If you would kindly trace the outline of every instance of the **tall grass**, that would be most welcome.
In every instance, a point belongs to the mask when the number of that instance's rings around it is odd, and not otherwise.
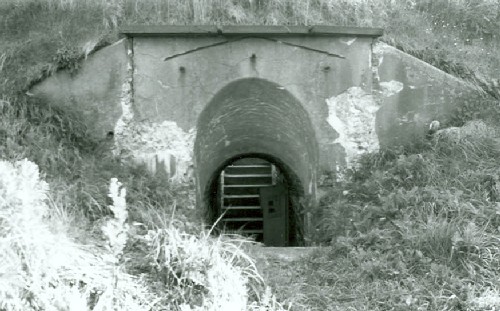
[[[349,179],[336,185],[329,195],[323,199],[323,207],[318,210],[317,232],[318,242],[332,246],[293,268],[302,269],[306,275],[304,291],[323,292],[325,305],[338,304],[338,310],[352,308],[359,310],[386,310],[389,306],[398,310],[455,310],[461,308],[468,310],[498,309],[500,300],[495,295],[500,289],[500,165],[500,132],[497,124],[488,124],[482,121],[471,121],[461,128],[450,128],[438,132],[419,153],[402,149],[395,151],[385,151],[365,157],[360,168],[348,174]],[[315,303],[304,297],[300,302],[309,306]],[[347,300],[337,301],[339,295]],[[324,310],[319,305],[313,310]],[[317,267],[318,260],[323,266]]]
[[[270,293],[266,293],[259,299],[263,290],[263,282],[253,262],[242,250],[240,244],[249,242],[222,237],[214,238],[206,232],[196,236],[180,231],[171,224],[167,227],[139,232],[130,230],[125,189],[116,179],[111,179],[108,194],[112,202],[109,207],[113,215],[104,219],[101,230],[105,243],[93,240],[91,245],[84,246],[67,237],[69,223],[62,223],[64,210],[49,206],[47,183],[40,179],[38,168],[34,163],[22,159],[14,164],[0,160],[0,259],[2,263],[0,271],[0,310],[91,310],[95,311],[118,310],[284,310]],[[141,264],[149,270],[146,278],[129,274],[126,270],[136,272]],[[130,263],[134,248],[139,257]]]
[[[144,305],[148,306],[148,300],[156,298],[144,290],[142,285],[129,275],[121,272],[120,283],[113,282],[113,264],[117,254],[103,252],[96,244],[84,246],[74,242],[67,234],[68,224],[62,223],[61,215],[64,211],[50,206],[48,199],[48,184],[40,179],[38,168],[35,164],[24,159],[13,164],[0,160],[0,259],[2,263],[0,270],[0,309],[5,310],[108,310],[101,306],[113,303],[118,308],[125,310],[142,310]],[[112,290],[114,294],[108,298],[105,294]],[[118,243],[110,239],[110,246]]]

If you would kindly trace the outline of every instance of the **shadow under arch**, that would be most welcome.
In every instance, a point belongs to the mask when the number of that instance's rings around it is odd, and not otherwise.
[[[220,190],[219,183],[219,178],[221,173],[224,169],[238,160],[247,159],[259,159],[264,160],[276,166],[279,171],[284,177],[284,183],[288,191],[289,200],[287,208],[290,210],[289,217],[290,231],[291,233],[289,239],[291,245],[299,245],[303,240],[304,235],[303,228],[303,223],[300,198],[304,197],[304,188],[301,181],[291,168],[281,161],[273,156],[268,154],[254,153],[248,154],[241,154],[233,157],[224,162],[218,169],[214,171],[208,182],[208,186],[205,198],[205,219],[211,224],[215,223],[218,219],[220,215],[218,208],[213,208],[220,204],[218,195]]]
[[[294,192],[301,196],[315,199],[316,177],[316,169],[318,161],[318,145],[315,133],[308,114],[299,101],[283,87],[273,82],[257,78],[244,78],[230,83],[224,87],[213,97],[199,116],[197,126],[197,134],[194,146],[195,172],[197,187],[197,204],[205,209],[209,221],[214,221],[211,210],[214,180],[224,167],[236,159],[243,157],[254,156],[265,159],[279,166],[290,181],[290,186],[297,188]]]

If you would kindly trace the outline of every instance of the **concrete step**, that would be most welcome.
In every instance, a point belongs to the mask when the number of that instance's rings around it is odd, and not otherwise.
[[[267,262],[272,261],[290,262],[299,260],[304,257],[306,257],[319,248],[320,247],[268,247],[260,245],[252,245],[247,249],[248,254],[259,263],[263,261]]]
[[[224,188],[249,188],[256,187],[260,188],[265,187],[269,187],[273,185],[265,184],[253,184],[255,185],[249,184],[241,184],[239,185],[224,185]]]
[[[308,256],[313,252],[319,248],[317,247],[268,247],[256,245],[247,246],[245,248],[246,253],[254,260],[257,270],[263,277],[273,275],[285,267],[303,258]]]
[[[227,199],[236,198],[258,198],[260,197],[259,194],[244,194],[240,195],[223,195],[223,198]]]

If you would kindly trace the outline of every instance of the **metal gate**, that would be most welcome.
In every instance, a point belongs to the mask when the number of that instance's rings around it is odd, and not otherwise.
[[[287,193],[282,181],[283,179],[276,166],[267,161],[257,158],[245,158],[234,162],[221,172],[219,193],[220,211],[223,215],[221,221],[226,232],[236,232],[240,234],[255,236],[256,240],[262,241],[269,246],[285,246],[288,241],[288,206]]]

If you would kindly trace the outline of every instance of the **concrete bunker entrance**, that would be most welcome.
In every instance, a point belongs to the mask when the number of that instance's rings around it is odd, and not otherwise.
[[[262,154],[239,155],[231,160],[213,175],[210,187],[209,195],[207,199],[210,222],[219,221],[216,227],[218,232],[234,232],[253,237],[258,241],[263,242],[269,246],[294,246],[303,244],[303,224],[301,214],[300,198],[304,195],[302,189],[301,183],[286,165],[271,156]]]
[[[216,228],[237,231],[254,236],[265,244],[276,246],[301,245],[303,237],[303,212],[301,203],[314,196],[316,169],[318,158],[318,146],[312,125],[307,112],[299,101],[283,87],[270,81],[254,78],[246,78],[229,83],[212,98],[199,117],[197,127],[197,135],[194,146],[198,196],[198,201],[205,209],[208,221],[213,223],[222,217]]]

